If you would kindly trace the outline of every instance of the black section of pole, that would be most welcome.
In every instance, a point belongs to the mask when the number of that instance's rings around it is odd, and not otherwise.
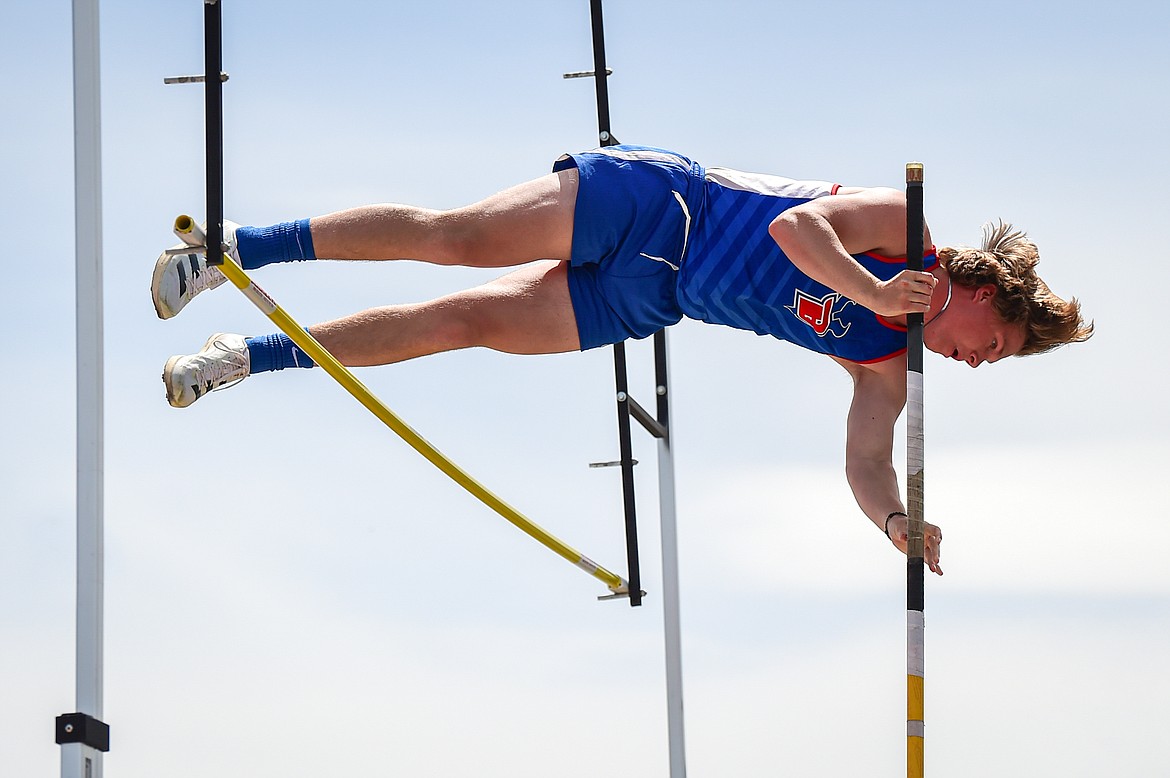
[[[921,169],[919,167],[916,177],[908,171],[906,194],[907,220],[907,266],[909,270],[923,271],[924,244],[923,187]],[[907,316],[908,369],[922,374],[923,366],[923,313],[912,313]]]
[[[591,22],[594,59],[594,68],[595,88],[599,126],[599,145],[605,147],[618,143],[611,133],[607,80],[602,7],[602,0],[590,0]]]
[[[922,557],[908,558],[907,565],[907,611],[924,612],[924,593],[925,563]]]
[[[220,0],[205,0],[205,80],[206,198],[207,202],[206,213],[207,262],[217,265],[222,264],[223,210],[223,137],[222,114],[222,8]]]
[[[924,464],[921,460],[922,452],[919,447],[916,461],[911,447],[908,465],[908,504],[910,527],[907,568],[907,611],[924,612],[924,588],[925,566],[923,557],[922,530],[923,514],[922,497]],[[917,162],[906,165],[906,252],[908,269],[922,272],[924,260],[923,166]],[[908,389],[913,378],[918,389],[918,413],[921,414],[921,397],[923,364],[923,313],[912,313],[907,316],[907,363]],[[908,443],[916,438],[921,446],[923,432],[921,415],[916,418],[912,411],[908,426]]]

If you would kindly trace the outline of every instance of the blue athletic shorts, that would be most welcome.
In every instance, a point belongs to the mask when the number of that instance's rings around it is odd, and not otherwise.
[[[691,218],[696,217],[703,190],[703,167],[673,152],[637,146],[614,146],[589,152],[562,156],[554,165],[554,172],[576,167],[579,172],[568,283],[582,350],[647,336],[678,321],[684,316],[676,300],[677,271],[684,255]]]

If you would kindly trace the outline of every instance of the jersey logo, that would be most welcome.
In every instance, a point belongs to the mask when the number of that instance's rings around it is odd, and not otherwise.
[[[838,314],[854,302],[836,293],[832,292],[818,299],[796,288],[793,304],[785,308],[808,326],[820,337],[830,335],[836,338],[841,338],[847,333],[851,325],[841,320]]]

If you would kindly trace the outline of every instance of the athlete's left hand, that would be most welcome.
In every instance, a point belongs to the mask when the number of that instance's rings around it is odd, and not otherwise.
[[[941,576],[943,572],[939,563],[941,550],[942,534],[940,527],[925,522],[924,527],[924,560],[931,571]],[[889,525],[889,535],[891,540],[903,553],[907,553],[908,541],[908,528],[909,518],[899,515],[891,518]]]

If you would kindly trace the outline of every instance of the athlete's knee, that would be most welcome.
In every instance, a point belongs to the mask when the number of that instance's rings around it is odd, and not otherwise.
[[[433,302],[435,316],[431,317],[430,339],[439,346],[441,350],[455,350],[482,345],[483,331],[480,319],[475,310],[466,306],[459,300],[444,299]]]
[[[433,236],[437,246],[437,252],[444,264],[463,265],[475,265],[484,252],[489,242],[490,230],[485,218],[478,214],[471,208],[462,208],[452,210],[436,212],[433,217],[435,226]]]
[[[437,336],[452,344],[451,348],[482,347],[504,351],[514,351],[518,328],[522,332],[530,328],[523,325],[527,318],[524,309],[527,303],[527,289],[509,276],[507,276],[435,301],[438,308],[442,311]]]

